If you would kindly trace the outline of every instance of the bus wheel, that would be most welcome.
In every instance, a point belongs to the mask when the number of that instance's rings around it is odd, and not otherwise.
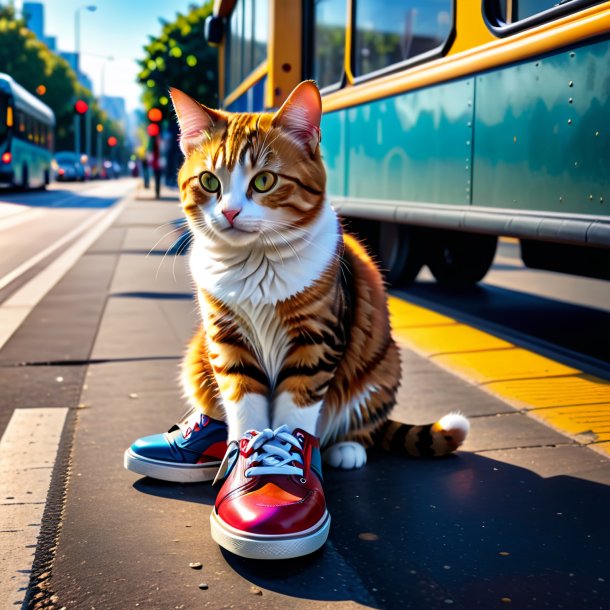
[[[381,222],[379,232],[377,251],[378,261],[388,283],[398,286],[407,286],[415,280],[424,263],[423,244],[419,230],[415,227],[393,223]]]
[[[450,231],[433,232],[431,242],[428,247],[427,264],[432,274],[440,284],[455,287],[463,287],[470,286],[482,280],[488,271],[494,259],[497,243],[497,236]]]

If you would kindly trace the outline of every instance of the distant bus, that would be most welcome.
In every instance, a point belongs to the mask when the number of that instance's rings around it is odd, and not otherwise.
[[[24,189],[33,188],[43,188],[50,183],[55,119],[53,111],[46,105],[14,81],[10,76],[0,73],[0,185],[20,187]]]
[[[322,149],[328,172],[328,191],[333,205],[374,250],[392,282],[408,284],[425,263],[440,283],[466,286],[482,279],[493,261],[498,235],[520,239],[523,262],[529,266],[610,279],[610,1],[590,0],[217,0],[207,28],[208,42],[219,45],[220,100],[228,111],[257,111],[279,107],[294,86],[305,77],[316,80],[323,93]]]

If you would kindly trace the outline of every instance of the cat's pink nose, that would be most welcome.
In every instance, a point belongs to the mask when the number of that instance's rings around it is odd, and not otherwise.
[[[240,210],[235,210],[227,209],[222,211],[223,214],[227,219],[231,225],[232,226],[233,226],[235,217],[240,213]]]

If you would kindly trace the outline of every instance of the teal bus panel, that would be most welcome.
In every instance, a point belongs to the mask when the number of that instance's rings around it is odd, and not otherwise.
[[[415,91],[336,112],[324,117],[322,145],[329,174],[329,193],[357,199],[390,200],[409,202],[430,202],[459,205],[470,204],[473,104],[473,80],[467,79]],[[340,152],[340,142],[347,152]],[[345,191],[340,190],[345,182]],[[345,153],[348,159],[341,159]]]
[[[327,173],[327,193],[334,195],[345,196],[346,160],[346,153],[348,143],[346,139],[346,113],[341,111],[339,112],[328,113],[323,115],[321,125],[321,132],[322,136],[321,143],[322,154]]]
[[[575,214],[609,215],[610,197],[610,47],[608,40],[481,75],[476,78],[475,121],[475,143],[473,205]]]

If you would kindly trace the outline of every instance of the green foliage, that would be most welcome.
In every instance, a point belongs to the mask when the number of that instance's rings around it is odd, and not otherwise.
[[[156,106],[162,110],[165,118],[169,118],[170,108],[168,91],[170,86],[176,87],[203,103],[212,107],[218,106],[218,96],[217,51],[205,42],[203,30],[204,20],[211,14],[213,2],[209,1],[202,7],[193,6],[187,15],[178,14],[173,22],[161,21],[162,31],[157,38],[150,37],[150,42],[145,48],[145,57],[139,61],[141,71],[138,76],[138,80],[144,87],[143,100],[146,110]]]
[[[121,142],[125,139],[120,125],[110,121],[98,105],[91,92],[78,82],[76,75],[68,63],[62,58],[54,53],[29,30],[25,26],[23,21],[16,18],[14,8],[11,5],[0,7],[0,70],[8,74],[28,91],[38,97],[54,111],[56,118],[56,150],[72,149],[74,144],[74,102],[78,99],[83,99],[89,104],[93,129],[98,122],[106,124],[105,137],[114,134]],[[46,89],[45,95],[38,95],[37,89],[42,84]]]

